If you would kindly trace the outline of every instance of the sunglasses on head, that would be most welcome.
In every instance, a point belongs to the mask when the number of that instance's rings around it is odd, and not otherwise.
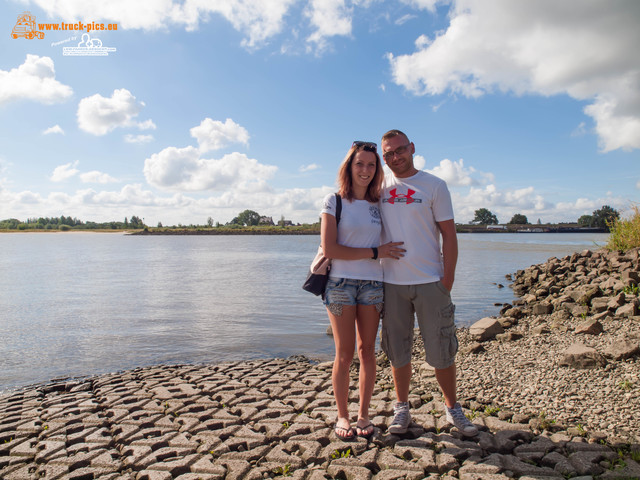
[[[358,147],[362,147],[363,150],[371,152],[377,153],[377,144],[372,142],[360,141],[354,141],[352,145],[353,146]]]

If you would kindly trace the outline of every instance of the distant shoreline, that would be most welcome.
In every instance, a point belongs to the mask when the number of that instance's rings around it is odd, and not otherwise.
[[[0,230],[0,234],[22,234],[26,233],[47,234],[113,234],[145,236],[162,235],[236,235],[244,236],[251,235],[320,235],[320,229],[290,230],[265,230],[243,229],[170,229],[154,230],[150,229],[144,230],[113,230],[109,229],[93,230],[50,230],[35,229],[23,230]],[[556,234],[560,233],[607,233],[604,229],[590,228],[569,228],[527,229],[492,229],[470,228],[466,226],[458,226],[457,234],[477,233],[484,234],[494,234],[517,233],[521,234],[534,233]]]

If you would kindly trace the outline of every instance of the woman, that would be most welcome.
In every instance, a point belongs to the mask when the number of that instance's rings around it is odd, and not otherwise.
[[[369,419],[369,406],[376,378],[375,343],[383,302],[382,269],[378,258],[398,258],[402,256],[401,242],[379,245],[382,228],[378,204],[383,175],[382,167],[375,143],[357,141],[352,145],[339,169],[337,182],[342,205],[340,221],[336,223],[336,199],[333,193],[324,198],[321,227],[321,244],[325,255],[333,260],[324,300],[332,327],[336,352],[332,375],[332,383],[338,411],[335,432],[340,439],[352,439],[357,435],[369,438],[375,430]],[[349,370],[352,361],[356,336],[358,341],[358,354],[360,362],[359,382],[360,406],[355,431],[351,426],[348,412]]]

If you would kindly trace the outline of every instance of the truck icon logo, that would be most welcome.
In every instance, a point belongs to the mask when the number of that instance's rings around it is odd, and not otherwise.
[[[12,30],[11,37],[15,39],[22,37],[29,39],[37,38],[42,40],[44,37],[44,32],[38,30],[35,22],[36,18],[28,11],[18,15],[16,23]]]

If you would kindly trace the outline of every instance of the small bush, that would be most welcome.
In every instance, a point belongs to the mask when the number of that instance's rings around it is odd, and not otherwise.
[[[63,224],[62,225],[58,225],[60,226],[58,227],[60,231],[67,231],[71,230],[71,227],[67,225]]]
[[[610,226],[610,234],[607,246],[608,250],[616,250],[625,251],[633,248],[640,247],[640,206],[632,205],[633,214],[628,220],[620,219],[614,219]]]

